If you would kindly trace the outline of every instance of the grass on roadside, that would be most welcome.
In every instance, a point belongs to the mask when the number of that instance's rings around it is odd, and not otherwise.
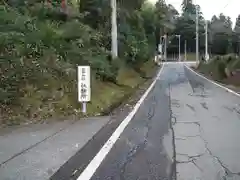
[[[232,85],[238,87],[240,86],[240,79],[239,81],[240,73],[236,71],[239,71],[240,69],[240,59],[236,58],[235,56],[230,54],[230,55],[221,56],[217,56],[213,58],[207,63],[205,63],[201,62],[198,67],[197,70],[202,73],[214,80],[225,84]]]
[[[196,54],[194,53],[187,53],[187,59],[186,57],[187,61],[196,61]],[[184,59],[184,54],[183,57]]]
[[[142,78],[139,73],[138,73],[131,68],[125,66],[119,70],[119,74],[117,79],[118,83],[118,85],[111,83],[105,83],[98,81],[94,81],[92,85],[92,100],[90,104],[89,102],[88,111],[89,115],[95,115],[106,111],[113,106],[114,107],[121,104],[129,95],[133,93],[138,86],[146,81],[147,79]],[[141,66],[141,71],[143,71],[147,77],[153,77],[157,69],[157,67],[154,63],[153,61],[148,61]]]
[[[74,116],[82,117],[83,115],[81,112],[81,104],[77,102],[77,94],[76,87],[72,87],[68,85],[67,81],[65,87],[72,88],[68,93],[63,93],[63,91],[59,91],[55,88],[50,91],[47,89],[37,90],[32,86],[29,85],[26,90],[28,93],[21,100],[22,107],[16,107],[9,109],[5,117],[2,117],[0,121],[0,125],[7,126],[12,125],[16,125],[24,123],[36,123],[54,120],[59,119],[64,119],[69,116],[76,115]],[[119,71],[117,79],[118,83],[117,84],[96,80],[93,76],[91,84],[92,95],[91,100],[87,105],[87,116],[92,116],[99,115],[102,113],[108,112],[115,107],[119,105],[131,95],[139,85],[144,83],[147,79],[140,76],[140,74],[135,71],[131,68],[126,67],[128,66],[123,66]],[[153,61],[149,61],[141,66],[141,71],[148,77],[152,77],[156,71],[157,65],[156,67]],[[53,86],[58,87],[59,83]],[[44,97],[49,97],[45,100]]]

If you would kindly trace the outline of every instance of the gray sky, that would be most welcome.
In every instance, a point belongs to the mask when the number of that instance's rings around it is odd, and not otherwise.
[[[235,23],[237,17],[240,13],[240,0],[193,0],[194,4],[196,4],[196,3],[200,5],[202,11],[205,18],[206,19],[210,20],[213,15],[218,15],[222,12],[223,13],[227,16],[230,16],[233,22]],[[180,13],[181,7],[180,8],[182,1],[182,0],[166,0],[167,5],[168,4],[172,4]],[[151,2],[155,3],[157,0],[148,0]],[[233,25],[235,25],[234,23]]]

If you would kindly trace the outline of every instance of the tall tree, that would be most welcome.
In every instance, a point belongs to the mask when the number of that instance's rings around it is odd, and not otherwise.
[[[183,0],[182,5],[182,12],[185,13],[192,14],[196,14],[195,11],[196,13],[195,6],[196,5],[194,5],[192,0]]]
[[[148,38],[152,40],[153,41],[155,41],[156,22],[155,9],[154,5],[148,2],[147,3],[146,2],[142,8],[142,15],[144,22],[144,26],[145,32]]]
[[[88,24],[89,25],[95,29],[99,28],[100,26],[104,26],[106,23],[110,21],[110,10],[111,12],[110,6],[110,2],[107,0],[81,0],[80,3],[79,9],[81,13],[82,13],[85,15],[84,19],[84,23]]]
[[[129,10],[137,10],[141,9],[141,8],[146,0],[117,0],[117,4],[118,2],[120,9],[121,7]]]
[[[197,5],[193,4],[192,0],[184,0],[182,3],[182,13],[180,17],[178,19],[176,23],[176,27],[173,33],[174,35],[178,34],[181,35],[181,49],[183,53],[184,47],[183,49],[185,41],[187,41],[188,47],[188,51],[195,52],[195,47],[196,27],[196,6]],[[200,50],[204,51],[203,50],[204,44],[204,23],[205,25],[204,19],[202,15],[200,7],[199,8],[199,32],[200,46]],[[178,51],[178,39],[176,38],[174,38],[172,42],[173,45],[175,45],[175,51]]]
[[[238,15],[238,17],[236,19],[236,23],[234,29],[235,32],[239,34],[240,34],[240,15]]]
[[[164,35],[165,34],[169,34],[174,30],[177,16],[178,16],[178,13],[176,9],[171,5],[167,5],[164,0],[158,0],[155,6],[156,6],[155,15],[156,13],[156,36],[157,42],[156,40],[157,45],[158,45],[160,41],[160,37]]]
[[[234,28],[233,37],[233,51],[238,54],[240,54],[240,14],[236,19],[236,23]]]
[[[215,16],[212,18],[210,26],[211,35],[212,43],[211,41],[212,46],[211,50],[213,54],[224,54],[232,52],[232,38],[233,34],[232,29],[232,22],[230,18],[231,17],[227,17],[223,14],[220,14],[219,17]]]

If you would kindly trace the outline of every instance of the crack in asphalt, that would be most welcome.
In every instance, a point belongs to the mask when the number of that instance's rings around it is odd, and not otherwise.
[[[193,156],[190,156],[186,154],[182,154],[178,153],[178,155],[180,155],[187,156],[188,160],[186,161],[179,161],[175,162],[178,164],[182,164],[191,163],[198,169],[202,172],[204,172],[202,168],[198,166],[196,162],[194,162],[198,159],[196,158],[199,158],[205,154],[205,153]]]
[[[206,152],[203,153],[198,155],[190,156],[188,154],[178,153],[176,154],[179,155],[186,156],[189,160],[190,161],[194,159],[198,158],[204,155],[205,153]],[[178,161],[178,163],[181,163],[185,161],[183,161]]]
[[[223,106],[223,107],[231,112],[235,111],[232,109],[234,108],[231,108],[227,106]]]
[[[126,159],[123,163],[123,165],[119,168],[121,169],[120,178],[121,180],[125,180],[124,174],[125,176],[126,167],[129,162],[131,162],[132,158],[136,157],[139,152],[143,150],[146,145],[147,141],[146,143],[146,139],[143,139],[145,140],[141,143],[140,143],[132,148],[132,149],[127,155]]]
[[[188,107],[194,112],[196,111],[194,107],[188,104],[185,105]]]
[[[207,140],[202,136],[202,132],[203,132],[202,128],[199,122],[179,122],[181,123],[187,124],[191,124],[193,123],[197,125],[198,125],[200,135],[197,135],[201,138],[204,143],[204,144],[206,151],[202,154],[197,155],[192,157],[186,154],[178,154],[181,155],[185,156],[189,159],[185,161],[180,161],[176,163],[191,163],[195,165],[195,167],[199,169],[199,171],[203,172],[203,171],[198,165],[196,161],[196,160],[202,156],[207,152],[212,158],[216,159],[219,164],[224,170],[225,175],[223,178],[227,179],[226,178],[233,175],[237,175],[240,176],[240,172],[238,173],[231,172],[222,161],[220,158],[213,154],[213,152],[209,149]],[[202,83],[194,81],[192,79],[187,76],[188,73],[189,72],[185,70],[185,71],[187,78],[192,89],[193,94],[189,94],[189,96],[199,96],[203,98],[205,98],[206,97],[206,93],[204,87]],[[240,111],[237,110],[239,109],[226,107],[225,108],[231,111],[234,111],[240,114]],[[208,108],[205,102],[200,104],[202,105],[202,107],[207,110],[208,110]],[[191,110],[195,111],[195,108],[188,104],[186,104]],[[200,96],[199,94],[195,94],[197,89],[200,89]],[[179,137],[178,140],[185,140],[183,139]],[[174,123],[179,123],[177,121]]]
[[[197,160],[193,158],[191,159],[190,159],[186,161],[177,161],[177,164],[186,164],[191,163],[198,169],[202,172],[205,172],[202,170],[203,169],[199,167],[195,161]],[[198,159],[200,157],[199,155]],[[201,156],[202,156],[202,155],[201,154]]]
[[[21,155],[26,153],[32,149],[36,147],[40,144],[47,141],[48,140],[52,138],[57,135],[63,131],[64,131],[70,127],[71,126],[73,125],[78,121],[74,120],[75,121],[71,122],[58,130],[52,134],[35,143],[31,145],[25,149],[24,149],[21,151],[15,154],[6,160],[0,163],[0,168],[6,164],[10,161],[16,158]]]
[[[233,109],[236,113],[240,115],[240,110],[235,107]]]
[[[198,125],[199,129],[200,135],[192,136],[183,136],[186,137],[199,137],[203,140],[205,147],[205,148],[209,155],[211,155],[214,159],[218,160],[217,161],[224,170],[226,178],[227,177],[232,175],[236,175],[240,176],[240,172],[236,173],[230,171],[224,164],[219,157],[215,156],[209,148],[208,146],[208,142],[203,138],[201,134],[202,130],[201,126],[199,122],[185,122],[186,124],[190,124],[192,123]],[[200,154],[195,156],[190,156],[186,154],[180,154],[178,155],[183,155],[188,157],[190,159],[187,161],[181,161],[176,163],[188,163],[192,162],[197,168],[197,163],[194,161],[196,161],[198,157],[199,158],[205,154],[204,152],[204,154]],[[187,139],[177,138],[180,140],[185,140]],[[177,123],[179,123],[178,121]]]
[[[186,138],[183,138],[183,137],[179,138],[180,137],[174,139],[183,140],[188,140],[186,139],[187,138],[195,138],[196,137],[200,137],[200,135],[186,135],[188,136],[183,136],[186,137]]]
[[[206,149],[209,155],[211,155],[213,158],[217,160],[217,161],[224,170],[225,174],[225,178],[226,177],[233,175],[237,175],[240,176],[240,172],[238,173],[231,172],[231,170],[226,167],[219,157],[213,154],[211,150],[210,150],[208,146],[208,142],[201,136],[202,129],[200,125],[199,127],[200,137],[203,141]]]
[[[226,166],[225,164],[224,166],[224,164],[219,157],[215,156],[207,146],[207,142],[206,142],[205,146],[209,154],[214,158],[215,158],[222,168],[224,169],[225,175],[227,177],[234,175],[236,175],[240,176],[240,172],[238,173],[231,172],[231,170],[229,170]]]
[[[177,122],[177,118],[175,116],[174,121],[175,119],[174,124],[178,123],[191,124],[193,124],[192,123],[197,125],[199,129],[199,135],[196,135],[201,138],[204,143],[205,148],[205,152],[201,154],[194,156],[190,156],[186,154],[176,154],[186,156],[187,160],[179,161],[177,161],[175,162],[180,164],[187,163],[192,163],[195,167],[199,169],[199,171],[203,172],[203,169],[200,167],[199,166],[196,161],[200,158],[207,153],[214,159],[218,162],[219,165],[223,168],[224,172],[225,175],[222,178],[226,180],[228,178],[226,177],[236,176],[234,175],[240,176],[240,172],[236,173],[232,172],[231,171],[222,161],[218,156],[214,155],[212,151],[209,149],[207,140],[202,136],[203,132],[203,130],[199,122]],[[192,89],[193,94],[188,94],[189,96],[193,96],[197,97],[206,98],[207,97],[203,84],[199,82],[194,81],[190,78],[187,76],[188,72],[189,71],[185,71],[187,78]],[[234,112],[234,111],[240,115],[240,110],[239,110],[235,107],[232,108],[226,107],[225,108],[232,112]],[[185,140],[190,136],[184,136],[184,138],[182,137],[175,137],[175,139],[180,140]],[[201,103],[201,104],[204,109],[208,110],[207,104],[205,102]],[[202,94],[195,94],[197,89],[200,89],[200,93]],[[193,107],[187,104],[187,105],[191,110],[195,110]],[[220,118],[216,117],[214,117],[218,119]]]
[[[181,137],[182,138],[179,137],[174,138],[177,140],[186,140],[188,139]]]
[[[189,96],[196,97],[207,98],[208,96],[209,95],[200,94],[202,95],[196,94],[188,94]]]
[[[206,103],[204,102],[202,103],[200,103],[204,109],[208,110],[209,109]]]
[[[240,114],[240,109],[237,109],[235,106],[234,110],[239,114]],[[238,105],[239,107],[239,104]]]
[[[176,161],[177,164],[185,164],[193,162],[191,161],[193,160],[188,160],[186,161]]]
[[[177,122],[177,120],[176,115],[175,117],[172,113],[171,122],[174,126]]]
[[[237,116],[240,117],[240,110],[235,107],[231,107],[233,108],[227,106],[223,106],[223,107],[231,112],[233,112],[237,113]]]
[[[171,86],[169,82],[168,86],[169,94],[168,93],[169,101],[170,117],[170,128],[172,132],[172,138],[173,154],[173,161],[171,171],[171,176],[172,180],[176,180],[177,179],[177,175],[176,164],[177,164],[176,159],[176,149],[175,138],[175,134],[173,126],[174,125],[177,123],[177,119],[175,115],[173,115],[172,107],[171,92]],[[178,105],[179,103],[177,99],[175,102],[178,102]],[[179,106],[180,108],[180,105]],[[175,121],[172,121],[173,120]]]
[[[197,170],[198,168],[201,172],[205,172],[201,169],[203,168],[200,168],[197,164],[193,158],[192,162],[195,166],[196,168],[197,166]]]
[[[151,120],[155,114],[155,109],[157,104],[157,100],[155,96],[153,96],[151,101],[153,102],[148,111],[146,125],[143,127],[147,127],[147,131],[144,138],[144,141],[134,146],[129,152],[126,157],[126,160],[125,160],[120,168],[121,170],[120,174],[120,178],[121,180],[125,180],[125,177],[124,177],[126,169],[127,164],[131,162],[133,159],[135,157],[145,148],[148,142],[147,141],[150,129],[151,129],[151,125],[150,124]]]
[[[186,121],[182,121],[180,122],[176,122],[179,124],[195,124],[200,127],[200,123],[198,122],[190,122]]]

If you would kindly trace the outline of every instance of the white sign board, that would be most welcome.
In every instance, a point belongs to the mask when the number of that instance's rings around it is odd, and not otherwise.
[[[162,52],[162,45],[160,43],[158,46],[158,50],[161,54]]]
[[[89,102],[91,99],[91,91],[90,78],[91,80],[90,75],[91,75],[90,72],[90,66],[78,66],[78,101],[81,102]]]

